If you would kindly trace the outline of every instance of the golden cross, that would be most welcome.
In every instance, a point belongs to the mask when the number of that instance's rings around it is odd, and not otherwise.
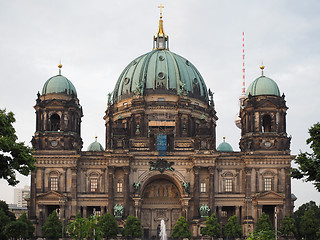
[[[161,3],[160,6],[157,7],[160,8],[160,18],[162,18],[162,8],[164,8],[164,7]]]

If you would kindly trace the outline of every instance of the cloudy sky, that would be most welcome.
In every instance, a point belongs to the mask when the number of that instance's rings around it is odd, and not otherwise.
[[[218,145],[224,136],[237,152],[240,132],[233,123],[238,110],[238,98],[241,94],[242,80],[242,32],[245,32],[245,46],[246,82],[247,86],[261,74],[259,67],[263,61],[265,68],[265,75],[273,79],[278,83],[281,93],[285,93],[288,107],[287,122],[287,133],[292,136],[292,154],[297,155],[300,150],[308,151],[305,141],[308,136],[308,128],[320,120],[320,88],[319,84],[320,72],[320,0],[270,0],[266,1],[250,0],[231,0],[227,1],[207,0],[194,1],[190,0],[121,0],[117,1],[95,0],[88,1],[80,0],[46,0],[36,1],[0,0],[0,107],[14,112],[17,120],[15,126],[19,140],[29,144],[35,129],[35,113],[34,108],[37,91],[41,91],[46,80],[58,73],[57,65],[61,59],[63,65],[62,74],[72,81],[76,88],[84,113],[82,124],[82,135],[85,151],[96,135],[103,146],[105,130],[103,118],[107,103],[107,94],[111,92],[121,72],[134,58],[152,50],[152,39],[158,28],[159,12],[158,6],[161,2],[165,7],[163,11],[164,28],[170,39],[170,50],[186,58],[198,68],[207,85],[214,93],[214,98],[218,116],[217,137]],[[320,205],[320,193],[316,192],[311,184],[292,180],[292,192],[298,197],[296,207],[313,199]],[[13,188],[8,186],[4,180],[0,180],[0,199],[13,203]],[[22,180],[18,187],[22,187],[30,182],[29,177],[18,177]]]

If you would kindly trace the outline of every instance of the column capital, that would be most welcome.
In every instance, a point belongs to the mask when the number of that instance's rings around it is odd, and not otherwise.
[[[200,168],[201,167],[195,166],[194,165],[193,170],[195,174],[199,174]]]

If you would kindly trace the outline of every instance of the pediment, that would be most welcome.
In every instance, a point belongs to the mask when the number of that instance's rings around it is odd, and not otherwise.
[[[274,108],[279,106],[277,105],[271,101],[269,100],[263,100],[265,101],[260,101],[258,105],[258,107],[261,107]]]
[[[45,193],[43,193],[41,194],[36,197],[39,200],[58,200],[62,198],[66,198],[66,196],[64,196],[64,195],[54,191],[49,191]]]
[[[270,191],[263,193],[259,194],[254,197],[255,199],[260,201],[261,200],[284,200],[285,198],[286,197],[282,194],[272,191]]]
[[[54,99],[50,101],[45,105],[48,106],[65,106],[65,103],[62,103],[60,100]]]

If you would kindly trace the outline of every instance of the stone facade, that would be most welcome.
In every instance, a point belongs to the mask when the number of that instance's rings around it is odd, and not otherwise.
[[[29,204],[29,215],[36,225],[36,235],[41,237],[41,228],[50,213],[59,208],[60,218],[65,225],[79,213],[84,217],[94,214],[114,213],[121,227],[128,214],[136,216],[141,220],[144,240],[158,237],[160,221],[164,219],[169,236],[178,218],[183,215],[189,222],[194,239],[201,238],[200,230],[205,224],[206,216],[215,212],[221,225],[225,225],[229,217],[236,215],[243,227],[244,236],[253,230],[258,219],[262,212],[266,212],[274,224],[279,224],[284,217],[292,214],[294,200],[291,195],[290,166],[294,156],[290,155],[290,140],[286,132],[286,113],[287,109],[284,97],[274,93],[243,97],[240,109],[241,132],[240,147],[241,151],[216,151],[216,123],[217,119],[212,92],[207,90],[201,75],[189,61],[173,53],[168,50],[168,36],[164,34],[162,20],[160,18],[159,30],[155,38],[154,50],[132,61],[121,75],[116,85],[113,95],[109,94],[108,105],[105,114],[106,139],[104,151],[82,151],[81,127],[82,109],[71,82],[61,75],[54,77],[45,84],[46,90],[39,94],[35,104],[36,116],[36,131],[32,141],[34,148],[37,168],[31,175],[31,192]],[[61,91],[61,82],[70,87]],[[272,80],[265,78],[264,80],[274,85]]]
[[[216,117],[213,104],[206,105],[194,99],[183,96],[162,95],[149,97],[137,96],[109,105],[105,115],[106,129],[106,150],[102,152],[80,151],[78,146],[82,143],[79,131],[72,131],[68,129],[79,129],[81,111],[76,112],[76,121],[77,127],[68,125],[71,115],[69,101],[57,101],[58,95],[47,96],[39,96],[36,107],[37,129],[33,140],[36,150],[34,155],[37,160],[37,170],[32,173],[32,182],[29,215],[37,224],[37,235],[41,235],[41,228],[49,213],[57,208],[61,209],[60,217],[65,224],[79,212],[86,218],[95,211],[99,214],[113,211],[116,203],[124,207],[123,219],[130,214],[139,217],[143,226],[145,240],[158,235],[160,220],[165,219],[169,235],[175,223],[180,216],[185,216],[191,224],[193,237],[200,236],[200,229],[204,224],[205,218],[201,217],[199,210],[202,205],[208,205],[210,213],[215,213],[223,226],[231,215],[236,215],[241,223],[245,234],[253,229],[258,218],[264,212],[268,213],[274,221],[274,210],[278,211],[278,224],[286,214],[292,214],[293,204],[289,171],[292,158],[289,149],[289,141],[285,132],[285,114],[286,108],[282,97],[250,97],[244,101],[244,107],[241,111],[242,125],[241,152],[219,152],[215,150],[215,133]],[[159,156],[157,141],[159,135],[167,136],[167,151],[163,156]],[[50,126],[50,117],[54,114],[61,116],[56,131],[45,130],[45,126]],[[268,126],[263,126],[266,113],[271,119]],[[153,101],[161,96],[167,101]],[[79,100],[70,98],[74,105]],[[262,132],[261,128],[269,128]],[[76,142],[70,141],[70,136]]]

